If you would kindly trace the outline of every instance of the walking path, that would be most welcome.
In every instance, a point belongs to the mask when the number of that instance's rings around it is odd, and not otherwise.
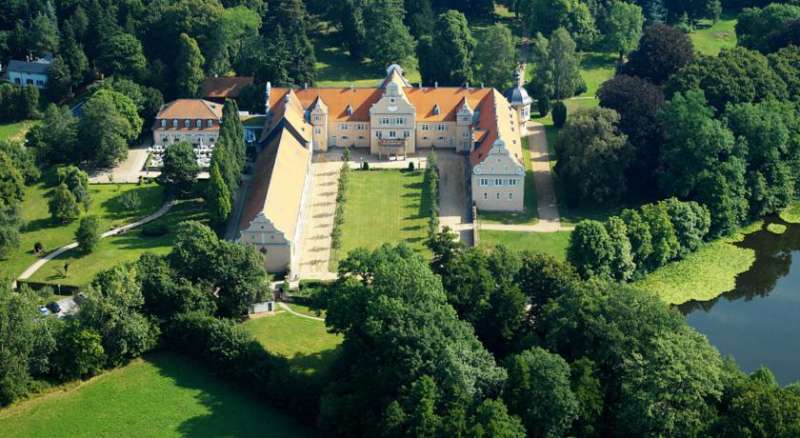
[[[175,205],[176,201],[171,201],[164,204],[159,210],[152,214],[135,222],[110,230],[102,234],[100,238],[104,238],[124,233],[128,231],[157,219],[164,215]],[[29,278],[43,266],[48,262],[56,258],[60,255],[78,246],[78,242],[73,242],[58,249],[48,254],[31,265],[17,278],[20,280],[25,280]]]
[[[295,311],[288,306],[284,303],[283,302],[279,302],[278,304],[282,309],[295,316],[297,316],[303,318],[324,322],[325,320],[323,318],[315,317],[308,315],[302,314]]]
[[[234,197],[233,211],[226,225],[225,238],[226,240],[235,241],[239,236],[239,227],[244,208],[245,203],[252,179],[253,178],[248,175],[243,178],[240,186]]]

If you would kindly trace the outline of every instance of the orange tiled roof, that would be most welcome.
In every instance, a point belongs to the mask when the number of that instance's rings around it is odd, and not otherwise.
[[[255,77],[247,76],[238,77],[232,76],[230,77],[212,77],[204,79],[202,86],[202,96],[209,98],[233,98],[238,97],[242,89],[247,86],[253,84]]]
[[[155,119],[208,119],[221,120],[223,105],[201,99],[177,99],[162,106]]]

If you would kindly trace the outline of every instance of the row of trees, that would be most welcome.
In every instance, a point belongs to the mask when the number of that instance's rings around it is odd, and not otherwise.
[[[206,198],[212,218],[215,224],[220,225],[226,222],[232,210],[233,203],[233,194],[237,192],[246,161],[246,147],[244,137],[244,129],[240,120],[238,107],[235,101],[227,100],[223,108],[223,121],[212,156],[210,168],[210,181]]]
[[[264,271],[262,256],[252,247],[219,240],[212,230],[196,221],[179,224],[174,250],[166,257],[145,254],[135,263],[120,265],[98,274],[91,284],[78,298],[80,310],[76,317],[61,319],[39,315],[37,308],[38,297],[26,288],[17,293],[8,289],[9,282],[4,281],[0,287],[0,349],[5,352],[0,358],[0,404],[5,405],[37,388],[39,379],[62,381],[93,376],[105,368],[122,365],[156,346],[162,332],[168,331],[177,315],[185,313],[239,319],[246,315],[251,304],[261,300],[268,285],[268,277]]]
[[[647,204],[636,210],[626,209],[618,216],[613,216],[603,223],[591,220],[581,221],[571,235],[567,253],[569,262],[574,266],[583,278],[597,277],[625,281],[638,278],[672,261],[683,258],[700,248],[709,234],[711,219],[707,208],[694,202],[683,202],[673,198],[651,204]]]
[[[39,112],[39,92],[36,87],[15,85],[5,82],[0,84],[0,122],[6,123],[32,119],[38,116]]]
[[[425,193],[423,196],[430,200],[429,227],[429,235],[432,236],[438,233],[439,223],[439,172],[438,161],[435,152],[431,151],[427,157],[427,161],[424,173],[423,185]]]

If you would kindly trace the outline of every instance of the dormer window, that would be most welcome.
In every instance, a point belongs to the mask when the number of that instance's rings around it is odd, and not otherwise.
[[[166,128],[167,124],[167,120],[166,119],[162,119],[160,122],[162,128]]]
[[[433,109],[433,114],[435,115],[439,115],[441,110],[439,105],[437,104],[436,103]]]
[[[351,105],[348,105],[346,109],[346,113],[348,116],[352,116],[353,112],[353,109]]]
[[[186,128],[190,128],[191,125],[191,121],[187,119],[184,122],[184,127]]]
[[[195,123],[196,128],[201,128],[202,126],[202,120],[198,119],[197,119]]]
[[[178,127],[178,121],[177,119],[173,119],[172,124],[173,127],[176,128]]]
[[[209,128],[213,127],[213,120],[207,120],[207,127]]]

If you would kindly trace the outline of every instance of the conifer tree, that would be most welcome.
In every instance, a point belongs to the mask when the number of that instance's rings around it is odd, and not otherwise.
[[[203,70],[204,58],[200,51],[196,40],[184,33],[179,36],[179,53],[176,61],[175,68],[177,73],[176,88],[177,94],[182,97],[196,97],[200,91],[200,87],[205,75]]]
[[[220,225],[224,224],[231,212],[232,208],[232,201],[230,192],[226,183],[222,177],[219,167],[219,162],[214,162],[211,167],[209,185],[207,199],[209,210],[213,223]]]

